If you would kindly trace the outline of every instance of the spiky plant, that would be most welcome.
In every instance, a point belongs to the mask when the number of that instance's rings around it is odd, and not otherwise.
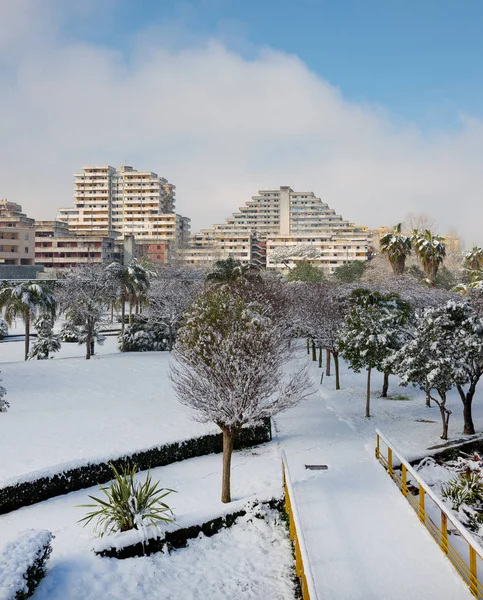
[[[104,534],[127,531],[132,529],[141,530],[149,523],[155,526],[160,522],[170,523],[175,521],[171,508],[165,503],[161,501],[175,490],[159,487],[159,482],[153,483],[149,471],[144,482],[139,482],[135,480],[137,469],[136,465],[124,468],[120,474],[111,462],[110,464],[115,478],[108,487],[99,486],[106,499],[89,496],[96,504],[79,505],[81,508],[94,508],[83,518],[78,521],[85,526],[96,519],[94,530],[101,538]]]
[[[466,473],[462,473],[442,487],[441,493],[443,497],[451,501],[453,510],[458,510],[462,504],[470,505],[474,505],[483,501],[483,480],[478,472],[473,471]]]
[[[483,270],[483,248],[475,246],[470,251],[465,254],[464,261],[465,267],[471,270]]]
[[[380,238],[380,248],[382,253],[387,255],[389,261],[395,275],[401,275],[404,271],[406,258],[411,254],[412,246],[411,237],[401,234],[401,222],[393,227],[393,229]]]

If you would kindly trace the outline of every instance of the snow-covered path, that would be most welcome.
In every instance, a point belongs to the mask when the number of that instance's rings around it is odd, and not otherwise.
[[[324,386],[318,393],[295,409],[276,418],[277,438],[286,453],[294,485],[295,497],[303,527],[319,599],[349,600],[377,600],[422,599],[455,600],[472,598],[469,591],[424,527],[419,522],[414,512],[374,457],[375,424],[371,419],[357,425],[342,415],[338,415],[330,392]],[[307,471],[304,464],[328,464],[328,471]],[[343,392],[338,392],[338,401],[344,402]]]

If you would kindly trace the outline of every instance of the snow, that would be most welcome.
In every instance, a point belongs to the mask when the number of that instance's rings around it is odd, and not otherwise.
[[[16,592],[27,592],[25,576],[29,568],[34,564],[36,560],[42,556],[44,550],[51,540],[51,533],[46,530],[31,530],[23,532],[15,541],[9,543],[0,553],[0,600],[11,600],[16,597]]]
[[[423,392],[412,388],[397,388],[395,378],[391,378],[388,400],[377,397],[383,376],[374,372],[371,420],[364,418],[365,373],[353,374],[341,360],[341,390],[336,392],[334,377],[324,377],[322,385],[316,363],[310,365],[318,393],[275,419],[274,441],[259,447],[234,453],[232,469],[232,504],[220,503],[222,456],[216,455],[200,457],[152,470],[153,482],[178,491],[167,499],[181,528],[244,508],[247,502],[281,495],[281,447],[286,451],[311,564],[320,598],[343,600],[414,599],[463,600],[472,596],[374,456],[375,428],[380,428],[410,459],[428,454],[427,448],[440,443],[441,427],[438,408],[425,408]],[[90,361],[76,358],[3,364],[2,374],[12,407],[0,416],[4,477],[14,476],[65,461],[97,456],[160,443],[168,437],[189,437],[202,429],[189,418],[189,412],[175,401],[166,373],[169,353],[118,354],[109,337],[102,352]],[[89,503],[88,495],[100,495],[96,487],[56,498],[0,516],[1,540],[14,541],[25,528],[46,528],[55,534],[47,575],[33,599],[72,600],[108,597],[113,600],[144,598],[294,598],[287,570],[292,561],[285,533],[271,521],[245,520],[213,537],[193,540],[186,549],[139,559],[102,559],[94,555],[92,529],[76,522],[86,514],[78,505]],[[447,395],[451,411],[449,439],[462,438],[462,403],[454,391]],[[478,389],[474,404],[474,419],[477,430],[483,430],[482,391]],[[304,464],[328,464],[328,471],[307,471]]]
[[[98,353],[88,361],[83,358],[63,359],[69,353],[80,351],[84,355],[85,349],[75,344],[62,344],[60,355],[51,360],[23,362],[23,342],[7,342],[0,344],[0,358],[10,360],[20,345],[20,355],[15,362],[4,363],[1,368],[2,384],[7,390],[10,407],[7,413],[0,413],[0,437],[2,449],[2,460],[0,464],[0,487],[50,474],[90,462],[98,462],[118,457],[134,451],[219,431],[216,426],[196,423],[191,419],[190,412],[176,400],[167,377],[167,372],[170,355],[166,352],[140,353],[119,353],[116,346],[117,337],[108,337],[104,345],[97,348]]]
[[[374,398],[372,409],[375,417],[364,419],[364,373],[357,375],[348,372],[346,365],[341,364],[342,390],[335,392],[334,377],[326,378],[318,394],[291,411],[276,417],[278,438],[287,455],[299,514],[302,522],[313,575],[320,598],[337,600],[341,599],[364,600],[411,598],[425,600],[429,597],[448,600],[471,598],[471,594],[429,534],[422,526],[413,510],[378,462],[374,458],[375,428],[379,427],[401,447],[411,448],[413,453],[424,454],[426,446],[436,442],[439,428],[437,409],[424,409],[424,394],[412,400],[399,402]],[[415,423],[413,419],[421,413],[435,415],[436,424]],[[327,464],[328,471],[307,471],[304,464]],[[314,381],[320,381],[320,371],[312,365]],[[376,382],[382,384],[382,376]]]

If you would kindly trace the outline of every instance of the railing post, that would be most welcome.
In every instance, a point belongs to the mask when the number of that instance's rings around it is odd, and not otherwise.
[[[402,488],[401,490],[404,497],[408,496],[407,495],[407,469],[405,465],[403,463],[402,468]]]
[[[469,547],[470,569],[470,590],[473,595],[476,596],[478,595],[478,590],[477,567],[477,563],[476,550],[471,546]]]
[[[442,532],[441,543],[442,551],[446,554],[448,554],[448,538],[447,521],[447,517],[445,513],[441,512],[441,534]]]
[[[392,456],[392,450],[389,446],[388,449],[388,460],[387,458],[388,466],[388,470],[391,477],[392,479],[393,475]]]
[[[425,522],[425,493],[424,489],[420,483],[419,488],[419,515],[420,519],[424,524]]]
[[[378,459],[379,461],[380,453],[380,438],[379,433],[376,433],[376,446],[375,453],[376,459]]]

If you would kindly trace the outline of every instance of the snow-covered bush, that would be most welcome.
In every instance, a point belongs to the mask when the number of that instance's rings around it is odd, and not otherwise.
[[[6,412],[10,406],[8,402],[5,398],[7,392],[5,388],[2,386],[0,386],[0,413],[2,412]]]
[[[27,530],[17,540],[8,544],[0,558],[0,599],[5,600],[22,600],[30,597],[45,574],[45,564],[52,550],[51,545],[52,535],[50,531],[44,530]]]
[[[105,534],[128,531],[134,529],[142,531],[149,525],[157,526],[161,521],[169,523],[174,522],[174,516],[169,506],[161,501],[174,490],[159,487],[159,481],[153,484],[149,471],[144,482],[135,481],[137,466],[127,467],[120,472],[110,463],[115,477],[114,481],[107,487],[99,486],[106,498],[97,498],[93,496],[88,496],[97,504],[82,505],[82,507],[94,509],[78,522],[84,522],[84,526],[96,519],[95,530],[101,538]]]
[[[8,334],[8,327],[4,319],[2,318],[0,318],[0,340],[5,338]]]
[[[473,472],[463,473],[442,487],[441,493],[443,497],[451,501],[453,510],[459,510],[462,504],[470,505],[470,506],[483,504],[483,480],[481,476],[478,472],[474,471]]]
[[[58,352],[61,348],[60,335],[53,333],[53,318],[49,315],[41,315],[35,320],[34,325],[37,332],[37,337],[35,342],[28,355],[28,359],[31,360],[37,359],[39,360],[48,359],[50,353]]]
[[[68,343],[78,343],[80,334],[79,327],[70,321],[66,321],[62,326],[60,330],[60,341]]]
[[[137,317],[135,321],[125,329],[124,333],[120,333],[118,346],[120,350],[124,352],[135,351],[141,352],[148,351],[163,351],[168,349],[168,338],[166,328],[161,324],[156,323],[141,317]]]

